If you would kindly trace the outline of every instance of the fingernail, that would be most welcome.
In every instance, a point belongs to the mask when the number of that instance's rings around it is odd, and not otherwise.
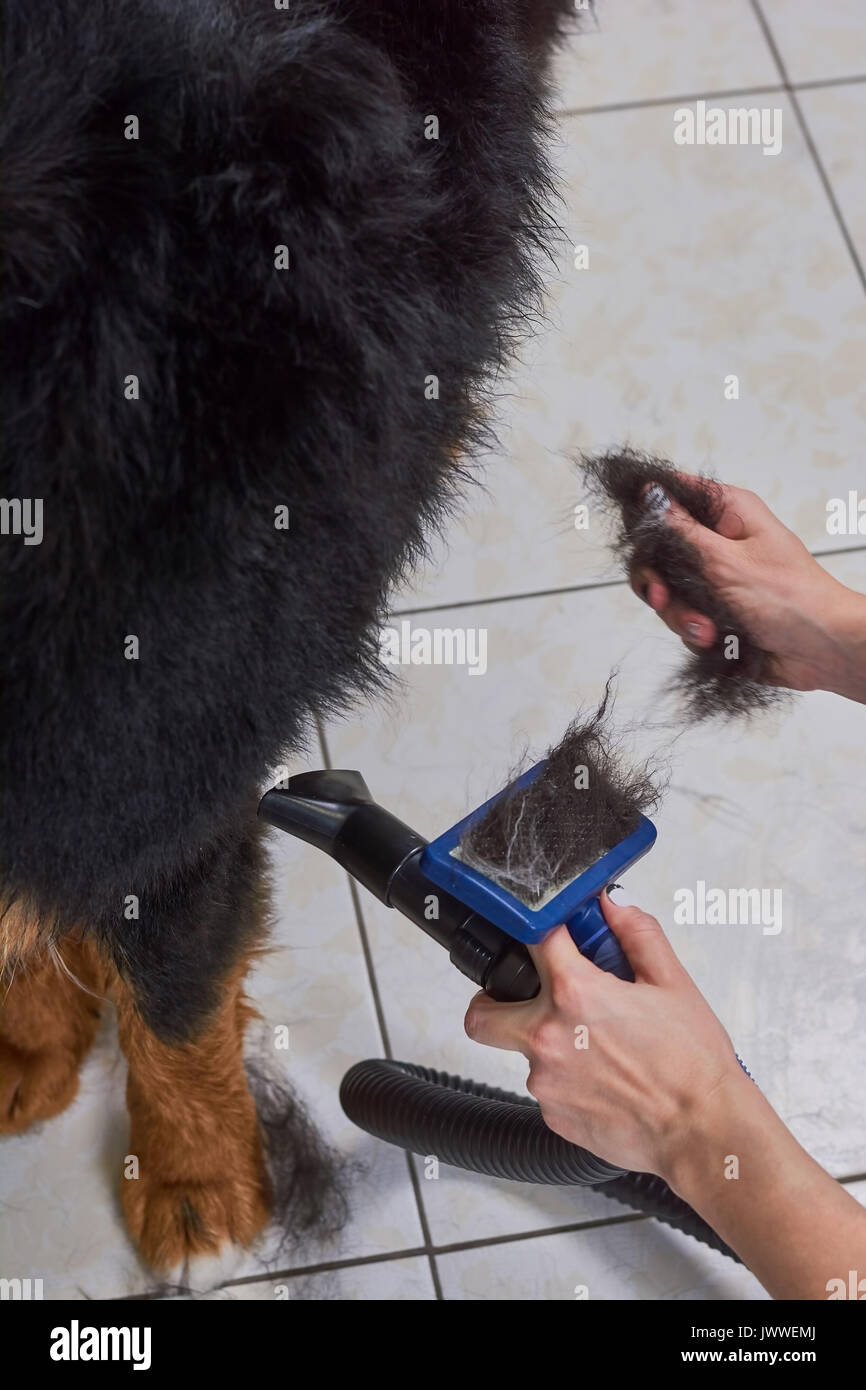
[[[612,891],[616,891],[618,897],[610,899],[617,905],[622,906],[632,906],[636,905],[626,889],[621,885],[615,883],[608,891],[608,897]]]
[[[698,622],[692,621],[687,624],[686,630],[688,635],[695,638],[700,637],[703,631],[702,625]]]
[[[670,500],[662,487],[658,483],[653,483],[650,487],[645,495],[644,502],[648,510],[660,514],[666,511],[670,508]]]

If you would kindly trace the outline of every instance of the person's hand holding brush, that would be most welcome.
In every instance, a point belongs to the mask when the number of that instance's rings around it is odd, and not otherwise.
[[[539,1103],[546,1125],[564,1138],[623,1168],[659,1174],[738,1254],[775,1298],[827,1298],[833,1279],[848,1279],[848,1270],[861,1270],[866,1298],[866,1211],[804,1151],[742,1068],[726,1032],[675,955],[657,920],[639,909],[601,898],[605,917],[627,955],[635,975],[634,984],[605,973],[580,955],[564,925],[531,950],[541,982],[541,992],[529,1002],[498,1003],[482,992],[474,998],[465,1019],[468,1036],[482,1044],[523,1053],[531,1066],[526,1086]]]

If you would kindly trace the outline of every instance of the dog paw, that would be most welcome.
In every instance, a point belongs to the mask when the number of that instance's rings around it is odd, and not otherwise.
[[[27,1051],[17,1048],[0,1035],[0,1134],[8,1135],[22,1132],[32,1125],[57,1115],[71,1103],[78,1091],[80,1058],[61,1047]]]
[[[146,1263],[173,1283],[200,1289],[229,1278],[236,1268],[243,1248],[251,1245],[269,1219],[269,1205],[264,1179],[239,1174],[217,1179],[172,1181],[143,1173],[138,1179],[123,1180],[122,1201],[128,1228]]]
[[[218,1254],[196,1255],[173,1269],[165,1271],[163,1277],[167,1287],[187,1297],[196,1298],[219,1290],[220,1286],[239,1275],[244,1266],[247,1250],[233,1243],[228,1243],[222,1246]]]

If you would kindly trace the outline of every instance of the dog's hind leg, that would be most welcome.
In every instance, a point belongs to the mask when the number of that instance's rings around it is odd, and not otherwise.
[[[97,1031],[114,968],[103,962],[93,941],[65,938],[51,945],[39,943],[34,923],[32,930],[19,933],[20,952],[11,953],[0,979],[0,1135],[21,1132],[32,1124],[58,1114],[70,1104],[78,1091],[79,1069]]]
[[[250,1244],[268,1220],[271,1204],[262,1133],[244,1065],[244,1033],[253,1011],[242,992],[247,969],[266,935],[267,883],[253,796],[238,806],[234,824],[224,840],[204,847],[194,863],[174,868],[157,891],[141,895],[138,918],[114,925],[107,943],[119,968],[116,992],[119,1042],[128,1062],[127,1101],[130,1118],[129,1156],[121,1182],[121,1199],[130,1232],[147,1264],[178,1282],[191,1283],[189,1265],[195,1259],[195,1275],[215,1284],[239,1247]]]
[[[129,1229],[147,1263],[176,1282],[202,1288],[229,1276],[241,1248],[253,1241],[272,1215],[276,1229],[290,1242],[331,1237],[344,1217],[340,1161],[318,1135],[302,1105],[281,1077],[271,1076],[266,1056],[253,1059],[254,1095],[250,1088],[244,1054],[244,1032],[254,1012],[244,997],[244,977],[267,936],[268,881],[263,824],[255,818],[256,795],[238,805],[235,822],[222,841],[203,847],[195,863],[175,871],[156,894],[141,897],[139,917],[115,927],[108,943],[118,968],[118,1036],[128,1062],[129,1153],[138,1160],[125,1166],[120,1193]]]
[[[138,1162],[127,1166],[120,1193],[129,1229],[148,1265],[180,1282],[189,1282],[189,1261],[224,1253],[224,1246],[248,1246],[266,1224],[270,1209],[270,1196],[259,1123],[243,1065],[243,1034],[251,1011],[243,995],[246,961],[236,966],[223,986],[218,1006],[193,1039],[178,1043],[162,1042],[145,1023],[130,987],[120,984],[118,996],[119,1038],[129,1066],[127,1097],[131,1125],[129,1152]]]

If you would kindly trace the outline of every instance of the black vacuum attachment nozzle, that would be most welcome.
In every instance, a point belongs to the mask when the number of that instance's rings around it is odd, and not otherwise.
[[[526,947],[435,884],[423,873],[418,863],[428,842],[374,801],[360,772],[348,770],[324,770],[299,774],[263,795],[258,813],[265,821],[327,853],[384,904],[399,911],[447,950],[453,965],[497,1000],[522,1000],[532,998],[539,990],[538,976]]]

